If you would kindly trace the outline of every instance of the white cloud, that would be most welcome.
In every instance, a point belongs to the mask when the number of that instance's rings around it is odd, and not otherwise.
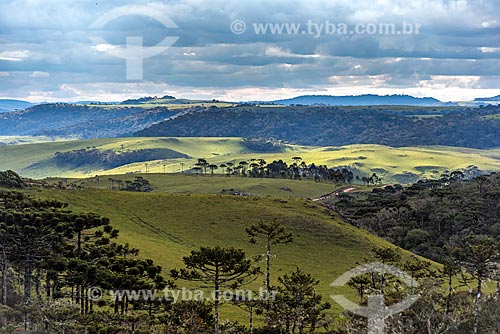
[[[41,71],[35,71],[30,74],[30,77],[35,78],[42,78],[49,77],[50,75],[50,73]]]
[[[0,60],[13,61],[21,61],[24,59],[28,58],[30,55],[30,51],[28,50],[18,50],[16,51],[6,51],[0,52]]]
[[[481,50],[481,52],[486,53],[493,53],[500,52],[500,47],[483,47],[479,48]]]
[[[498,21],[496,20],[489,20],[491,21],[486,21],[481,23],[481,26],[484,28],[493,28],[498,26]]]
[[[317,54],[296,54],[289,52],[291,51],[281,49],[280,47],[272,46],[265,49],[265,56],[272,57],[277,57],[298,58],[318,58],[321,56]]]
[[[109,51],[118,49],[119,47],[114,45],[108,44],[99,44],[91,47],[97,51],[102,52],[107,52]]]

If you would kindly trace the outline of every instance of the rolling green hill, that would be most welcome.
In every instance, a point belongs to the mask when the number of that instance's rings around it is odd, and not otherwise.
[[[248,147],[242,139],[238,138],[117,138],[65,141],[17,145],[0,145],[0,170],[12,169],[27,177],[37,178],[52,177],[71,177],[80,178],[101,175],[114,175],[132,173],[146,173],[145,162],[137,162],[105,170],[97,168],[93,165],[75,167],[58,165],[54,158],[56,152],[65,152],[94,147],[100,151],[112,151],[116,153],[152,149],[167,149],[190,157],[148,161],[148,173],[176,173],[189,170],[200,157],[218,165],[231,161],[238,162],[242,160],[263,159],[270,162],[276,159],[281,159],[288,163],[292,162],[292,157],[299,156],[307,163],[324,164],[330,167],[346,166],[352,169],[356,175],[370,175],[374,172],[383,177],[384,182],[396,182],[407,183],[423,177],[437,177],[444,171],[465,168],[471,165],[475,165],[484,170],[495,171],[500,169],[500,149],[484,150],[465,148],[434,146],[393,148],[379,145],[352,145],[341,147],[318,147],[291,145],[283,145],[283,152],[267,153]],[[237,188],[222,183],[217,188]],[[213,173],[221,174],[222,170],[218,169]],[[222,182],[217,177],[215,182]]]
[[[273,196],[286,198],[290,197],[307,198],[316,198],[334,191],[337,187],[328,182],[319,183],[308,180],[297,180],[265,178],[247,178],[214,176],[174,174],[138,174],[130,175],[123,174],[119,175],[100,176],[98,181],[95,177],[80,179],[82,178],[64,178],[65,184],[81,186],[85,188],[109,190],[114,186],[117,187],[116,181],[133,181],[136,176],[141,176],[148,180],[153,188],[153,192],[181,194],[197,193],[200,194],[238,194],[252,196]],[[62,180],[60,178],[49,178],[49,183],[55,184]],[[358,185],[357,188],[364,188]]]
[[[32,188],[27,190],[38,197],[55,199],[69,203],[69,209],[76,211],[95,212],[110,218],[113,225],[120,230],[119,242],[127,242],[141,250],[141,256],[151,258],[163,267],[165,271],[182,265],[182,257],[202,245],[213,246],[217,245],[242,248],[252,257],[264,253],[264,246],[250,244],[245,233],[245,228],[262,220],[269,221],[275,219],[289,227],[296,237],[293,243],[275,247],[276,257],[273,261],[273,275],[274,279],[298,267],[320,279],[319,291],[326,300],[331,293],[339,292],[356,299],[354,292],[347,287],[332,290],[328,285],[341,274],[355,266],[357,262],[370,261],[370,250],[375,246],[392,246],[387,242],[341,221],[336,215],[332,216],[322,207],[315,202],[296,198],[279,199],[275,197],[247,197],[193,194],[135,193],[91,189],[70,191],[60,191],[49,189]],[[223,317],[239,311],[225,307]],[[257,289],[263,281],[263,277],[252,286]],[[335,307],[334,312],[341,310]]]

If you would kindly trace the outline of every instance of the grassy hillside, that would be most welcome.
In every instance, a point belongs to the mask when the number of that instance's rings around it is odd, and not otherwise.
[[[343,293],[357,300],[352,291],[346,288],[332,290],[328,285],[345,271],[355,266],[357,262],[366,262],[371,250],[374,246],[389,246],[389,243],[340,221],[338,217],[332,217],[320,206],[313,202],[299,199],[278,200],[272,196],[263,198],[194,194],[136,193],[88,189],[72,191],[64,191],[32,189],[36,196],[54,198],[68,203],[73,211],[91,211],[109,217],[113,225],[120,230],[119,242],[127,242],[141,250],[142,256],[152,258],[167,271],[172,268],[182,266],[182,257],[202,245],[235,247],[242,248],[252,257],[264,253],[264,245],[251,245],[245,233],[245,228],[262,220],[269,221],[276,219],[289,227],[295,235],[295,240],[292,244],[274,247],[278,256],[273,260],[273,279],[299,267],[321,280],[319,290],[326,300],[331,293],[338,292]],[[238,311],[230,308],[224,308],[227,315]],[[263,277],[252,286],[257,289],[263,281]]]
[[[55,153],[80,149],[94,146],[100,150],[111,150],[116,152],[155,148],[167,148],[192,157],[179,159],[148,161],[148,172],[153,173],[176,173],[190,169],[199,157],[217,165],[230,161],[237,162],[254,158],[262,158],[269,162],[275,159],[282,159],[288,163],[292,162],[291,157],[300,156],[306,163],[325,164],[330,167],[339,166],[349,166],[358,174],[370,174],[374,172],[383,177],[385,182],[410,182],[419,177],[436,177],[446,170],[454,170],[473,165],[485,170],[500,170],[500,149],[486,150],[439,146],[394,148],[380,145],[352,145],[341,147],[314,147],[291,145],[286,145],[283,153],[263,153],[254,151],[245,146],[241,138],[124,138],[96,139],[81,141],[72,141],[0,146],[0,170],[12,169],[27,177],[41,178],[53,176],[66,177],[87,177],[97,175],[112,175],[136,172],[145,172],[145,162],[134,163],[107,170],[101,170],[90,168],[71,169],[58,166],[53,159]],[[220,188],[226,187],[221,183]],[[214,173],[221,173],[220,169]]]
[[[227,194],[241,193],[246,195],[287,197],[314,198],[330,193],[337,188],[329,182],[318,183],[307,180],[302,181],[285,179],[224,177],[220,175],[196,175],[174,174],[138,174],[148,180],[153,188],[153,192],[158,192],[184,194],[194,193],[203,194]],[[98,181],[95,177],[82,179],[76,178],[71,178],[65,179],[65,183],[78,185],[87,188],[109,190],[113,185],[111,179],[115,181],[119,180],[128,181],[133,181],[137,174],[131,175],[112,175],[100,177]],[[62,178],[51,178],[47,180],[51,183],[58,183]]]

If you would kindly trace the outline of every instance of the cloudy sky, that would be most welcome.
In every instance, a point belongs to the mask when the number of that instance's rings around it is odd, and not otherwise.
[[[14,98],[35,101],[72,101],[91,100],[114,101],[132,97],[171,95],[188,98],[214,98],[228,100],[268,100],[308,94],[355,95],[368,93],[381,94],[410,94],[416,96],[431,96],[447,101],[461,101],[473,98],[500,95],[500,0],[311,0],[305,1],[283,0],[180,0],[176,1],[78,0],[0,0],[0,98]],[[127,78],[126,61],[117,56],[132,57],[138,53],[131,40],[141,37],[146,51],[159,54],[143,60],[141,79]],[[375,27],[391,23],[395,30],[391,34],[362,32],[363,27]],[[256,32],[266,24],[283,28],[282,34]],[[418,34],[402,30],[404,25],[418,29]],[[298,25],[300,29],[287,33],[286,26]],[[169,46],[168,40],[174,45],[160,49],[156,44]]]

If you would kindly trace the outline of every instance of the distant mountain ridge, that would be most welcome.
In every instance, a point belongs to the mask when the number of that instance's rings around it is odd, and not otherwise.
[[[500,102],[500,95],[497,95],[499,96],[484,98],[478,98],[474,99],[474,102]]]
[[[0,99],[0,113],[26,109],[34,105],[34,104],[31,103],[26,101],[10,99]]]
[[[48,136],[92,138],[127,136],[135,132],[176,115],[180,110],[170,110],[164,107],[157,107],[148,109],[127,106],[112,108],[102,108],[98,106],[91,106],[60,103],[58,104],[47,104],[37,105],[24,110],[0,114],[0,135],[7,136],[21,135],[36,136]]]
[[[430,97],[419,98],[407,95],[385,95],[385,96],[370,94],[364,94],[366,95],[348,96],[316,95],[308,95],[300,96],[289,99],[285,99],[273,101],[274,103],[286,105],[315,105],[338,106],[357,106],[380,105],[394,105],[417,106],[449,106],[455,104],[442,102],[437,99]]]

